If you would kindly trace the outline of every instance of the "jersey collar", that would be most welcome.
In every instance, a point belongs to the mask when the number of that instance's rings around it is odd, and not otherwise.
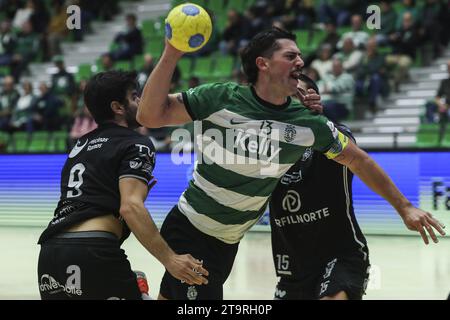
[[[278,111],[286,109],[290,104],[291,102],[291,97],[288,97],[286,102],[284,104],[280,105],[273,104],[269,102],[264,100],[258,96],[253,86],[250,86],[250,87],[252,94],[257,101],[262,105],[265,107]]]

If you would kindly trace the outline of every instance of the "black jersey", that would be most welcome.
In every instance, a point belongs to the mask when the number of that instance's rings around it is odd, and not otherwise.
[[[325,156],[310,149],[282,178],[272,194],[270,202],[270,217],[272,233],[272,250],[277,276],[289,277],[300,279],[308,274],[331,257],[350,254],[360,257],[368,262],[368,250],[366,241],[356,221],[352,201],[352,181],[353,175],[349,169],[334,161],[328,160]]]
[[[119,211],[120,205],[119,178],[131,177],[141,180],[148,185],[155,165],[155,149],[150,139],[128,128],[112,123],[108,123],[81,137],[69,154],[62,171],[61,178],[61,195],[53,218],[39,239],[40,243],[70,226],[94,217],[110,214],[120,217]],[[128,237],[130,232],[124,221],[124,234],[122,241]]]

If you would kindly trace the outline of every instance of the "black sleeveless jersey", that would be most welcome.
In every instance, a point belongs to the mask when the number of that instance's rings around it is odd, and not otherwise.
[[[53,218],[39,240],[39,244],[70,226],[97,216],[112,214],[120,218],[119,210],[120,204],[119,179],[126,177],[135,178],[149,184],[155,164],[155,149],[150,139],[128,128],[111,123],[100,126],[93,131],[80,138],[69,154],[62,170],[60,187],[61,195]],[[123,241],[129,236],[130,231],[123,220],[124,232]]]
[[[270,202],[270,218],[272,233],[272,250],[277,275],[299,279],[314,271],[317,266],[339,255],[356,255],[367,261],[368,257],[368,250],[366,241],[355,218],[352,202],[352,181],[353,175],[348,168],[328,159],[322,154],[310,150],[283,176],[272,195]]]

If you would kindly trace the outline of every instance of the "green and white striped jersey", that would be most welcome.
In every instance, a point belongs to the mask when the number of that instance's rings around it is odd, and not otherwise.
[[[327,118],[314,114],[295,100],[289,99],[284,105],[276,106],[264,101],[257,96],[252,87],[239,85],[234,83],[215,83],[200,86],[183,93],[183,98],[187,111],[196,122],[195,127],[197,158],[193,175],[188,187],[179,199],[178,207],[187,217],[193,225],[201,231],[226,243],[235,243],[240,241],[246,231],[254,225],[265,211],[268,200],[278,181],[291,166],[302,156],[307,157],[312,148],[326,154],[331,158],[338,155],[346,145],[342,134],[338,132]]]

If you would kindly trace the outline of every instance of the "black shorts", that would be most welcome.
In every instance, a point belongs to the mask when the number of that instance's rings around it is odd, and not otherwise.
[[[62,233],[42,243],[38,263],[38,282],[41,299],[45,300],[58,299],[56,300],[77,299],[141,299],[141,294],[137,283],[136,276],[131,267],[124,250],[120,249],[119,241],[113,234],[106,232],[94,231],[92,232],[80,232]]]
[[[356,256],[346,256],[344,257],[338,257],[330,259],[327,262],[308,273],[308,275],[300,280],[292,277],[281,277],[277,285],[274,298],[278,300],[313,300],[320,299],[326,296],[332,296],[343,290],[351,300],[361,300],[365,292],[367,286],[369,275],[370,263]]]
[[[172,249],[178,254],[190,254],[195,258],[203,261],[203,267],[209,271],[208,285],[189,285],[180,281],[172,276],[166,271],[162,280],[160,290],[160,294],[167,299],[182,300],[219,300],[223,299],[223,285],[231,271],[238,248],[238,243],[234,244],[227,244],[196,229],[189,221],[179,210],[176,205],[168,214],[161,228],[161,234]]]

